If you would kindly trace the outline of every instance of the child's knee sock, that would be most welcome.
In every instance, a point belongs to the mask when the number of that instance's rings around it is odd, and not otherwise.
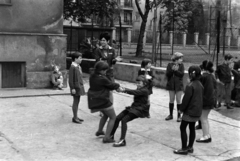
[[[182,104],[177,104],[177,117],[179,118],[181,115],[179,112],[181,105]]]
[[[173,115],[174,103],[169,103],[169,110],[171,117]]]

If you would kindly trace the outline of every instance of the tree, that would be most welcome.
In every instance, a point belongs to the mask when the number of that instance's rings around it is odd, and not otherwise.
[[[166,10],[163,16],[163,25],[164,31],[173,31],[176,33],[182,32],[186,32],[188,28],[190,18],[192,14],[191,8],[190,3],[191,5],[191,0],[163,0],[162,3],[162,7],[167,9]],[[174,25],[174,30],[173,28]]]
[[[64,19],[68,20],[70,19],[76,22],[85,22],[93,16],[97,16],[97,17],[102,20],[99,22],[107,22],[108,20],[112,21],[112,18],[115,11],[115,9],[117,6],[117,2],[113,0],[74,0],[76,1],[70,0],[64,0]]]
[[[136,56],[140,56],[142,55],[143,43],[144,34],[146,27],[149,11],[155,7],[159,6],[162,0],[156,0],[152,1],[148,0],[145,0],[145,9],[144,14],[140,7],[139,2],[139,0],[135,0],[135,3],[136,5],[141,18],[142,18],[142,22],[140,28],[140,33],[138,39],[137,47],[136,52]]]

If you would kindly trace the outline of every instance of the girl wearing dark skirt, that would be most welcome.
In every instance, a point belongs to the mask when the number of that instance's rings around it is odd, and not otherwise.
[[[121,86],[117,83],[113,82],[107,78],[106,73],[109,68],[108,64],[106,62],[100,61],[95,64],[94,71],[94,73],[90,76],[89,83],[90,87],[88,91],[88,106],[92,113],[101,111],[103,115],[100,120],[98,129],[95,135],[97,135],[95,136],[105,135],[103,139],[103,143],[111,143],[115,141],[111,138],[110,139],[110,134],[114,125],[114,124],[116,117],[115,111],[113,107],[113,103],[111,100],[110,96],[110,91],[118,89]],[[106,135],[103,131],[103,129],[108,119],[109,117],[108,126],[107,124]]]
[[[184,66],[182,62],[183,60],[183,54],[178,52],[175,52],[171,59],[172,61],[172,62],[168,64],[166,74],[167,80],[167,84],[166,88],[169,92],[169,116],[166,117],[165,120],[171,120],[173,119],[173,115],[174,103],[176,97],[177,106],[177,110],[178,112],[181,105],[181,104],[183,92],[183,82],[184,70]],[[177,115],[177,122],[180,122],[181,120],[181,116],[179,112]]]
[[[182,119],[180,127],[181,136],[182,148],[178,150],[174,150],[175,155],[176,154],[183,154],[185,155],[189,153],[193,153],[193,146],[195,139],[195,122],[199,120],[202,113],[203,97],[203,87],[200,81],[199,80],[201,75],[201,71],[200,67],[196,66],[191,66],[188,71],[191,82],[187,85],[185,90],[185,94],[182,101],[182,104],[179,111],[181,113],[183,113]],[[190,130],[189,135],[189,139],[187,138],[187,134],[186,129],[188,125]]]
[[[215,99],[216,83],[217,83],[213,75],[214,70],[213,69],[213,63],[210,61],[206,60],[202,62],[202,63],[200,66],[202,70],[202,75],[200,79],[200,81],[202,84],[204,88],[203,104],[203,108],[201,118],[200,116],[202,130],[203,132],[203,136],[197,140],[196,141],[200,143],[206,143],[211,142],[211,136],[209,130],[209,125],[208,116],[212,108],[213,110],[215,103]]]

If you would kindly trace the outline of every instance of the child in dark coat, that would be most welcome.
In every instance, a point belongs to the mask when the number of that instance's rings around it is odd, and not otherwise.
[[[69,70],[69,83],[71,95],[73,96],[73,103],[72,107],[73,115],[72,122],[75,123],[80,124],[85,120],[78,118],[78,107],[80,100],[80,96],[85,95],[85,91],[83,83],[82,75],[82,71],[80,65],[82,61],[82,53],[78,52],[72,54],[72,62],[71,66]]]
[[[231,80],[232,82],[231,75],[231,70],[230,66],[233,62],[233,56],[229,54],[226,54],[224,57],[224,63],[223,63],[217,67],[216,73],[216,77],[217,81],[222,83],[224,84],[225,96],[225,101],[227,108],[228,109],[232,109],[234,108],[230,106],[231,102]]]
[[[150,94],[154,93],[152,92],[153,82],[153,74],[151,70],[151,60],[149,59],[143,59],[142,63],[141,64],[141,68],[138,72],[138,76],[143,75],[147,77],[149,79],[150,83],[149,88]],[[149,114],[150,106],[150,97],[149,99],[149,103],[148,116],[146,117],[150,118],[150,112]]]
[[[199,120],[202,113],[203,97],[203,92],[204,88],[199,80],[201,75],[201,71],[200,67],[196,66],[191,66],[188,71],[191,82],[187,85],[185,90],[185,94],[182,101],[182,104],[179,111],[181,113],[183,113],[182,119],[180,127],[181,134],[182,148],[178,150],[174,150],[175,155],[176,154],[184,154],[193,153],[193,146],[195,138],[195,122]],[[189,131],[190,129],[189,138],[189,142],[187,147],[187,134],[186,129],[189,124]]]
[[[116,116],[115,111],[113,107],[113,103],[110,98],[110,91],[118,89],[121,86],[117,83],[115,83],[111,81],[107,78],[106,73],[109,68],[108,64],[106,62],[100,61],[96,63],[94,68],[94,72],[90,77],[89,81],[90,87],[88,91],[88,106],[92,113],[93,112],[102,112],[103,115],[100,120],[98,130],[95,135],[97,136],[104,135],[103,129],[107,120],[109,119],[106,131],[106,133],[103,139],[103,143],[110,143],[115,141],[111,137],[110,139],[110,134],[114,125],[115,120]]]
[[[235,83],[234,84],[234,88],[236,89],[236,93],[235,102],[232,104],[236,107],[240,107],[240,67],[238,67],[237,70],[233,69],[232,72],[234,76]]]
[[[200,79],[200,81],[202,84],[204,88],[203,107],[202,114],[200,118],[201,122],[201,123],[199,122],[200,127],[202,127],[203,135],[203,136],[195,141],[202,143],[206,143],[211,142],[210,128],[208,118],[209,112],[210,114],[211,109],[213,109],[216,103],[216,86],[217,86],[215,78],[213,74],[214,70],[213,69],[213,64],[211,61],[205,60],[205,62],[204,60],[200,66],[200,67],[202,70],[202,75]]]
[[[184,71],[183,58],[183,54],[179,52],[175,52],[171,59],[173,61],[168,64],[166,72],[167,82],[166,88],[169,92],[169,115],[164,119],[167,120],[171,120],[173,119],[173,115],[174,103],[176,97],[177,107],[177,111],[179,111],[181,104],[183,92],[183,83]],[[178,112],[177,116],[177,122],[180,122],[181,120],[181,116]]]
[[[134,95],[134,100],[131,106],[128,107],[124,110],[116,117],[116,121],[115,122],[114,127],[111,133],[111,137],[114,138],[114,135],[119,125],[120,121],[122,122],[121,131],[122,129],[121,136],[119,142],[113,144],[114,148],[115,147],[125,146],[126,144],[125,138],[127,130],[127,122],[131,121],[137,118],[143,118],[148,116],[148,110],[149,102],[148,98],[150,93],[149,88],[149,81],[144,75],[140,75],[137,79],[137,88],[136,90],[128,89],[120,89],[120,92],[123,92],[132,95]]]

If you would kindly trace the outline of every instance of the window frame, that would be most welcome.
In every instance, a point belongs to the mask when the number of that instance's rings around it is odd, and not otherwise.
[[[12,6],[12,0],[0,0],[0,6]]]

